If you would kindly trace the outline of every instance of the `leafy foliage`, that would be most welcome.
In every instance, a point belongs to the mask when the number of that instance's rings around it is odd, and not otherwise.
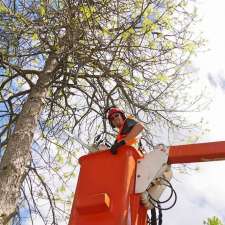
[[[213,218],[209,218],[205,221],[204,222],[205,225],[223,225],[222,221],[217,217],[215,216],[211,217]]]

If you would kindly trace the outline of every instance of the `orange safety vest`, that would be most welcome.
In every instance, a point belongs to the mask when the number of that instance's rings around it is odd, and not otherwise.
[[[129,116],[124,122],[123,126],[120,129],[118,134],[116,138],[117,143],[118,142],[124,139],[131,130],[138,122],[133,119],[133,117]],[[132,139],[127,142],[126,141],[126,145],[132,146],[133,147],[137,149],[138,147],[139,142],[140,138],[138,137],[136,137]],[[130,122],[130,126],[129,124]]]

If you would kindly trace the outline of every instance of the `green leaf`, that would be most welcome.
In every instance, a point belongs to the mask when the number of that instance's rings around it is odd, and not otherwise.
[[[123,32],[121,36],[123,40],[127,40],[129,37],[131,35],[127,32]]]
[[[130,89],[132,89],[136,86],[132,83],[128,83],[130,84],[127,84],[127,87]]]
[[[0,3],[0,13],[8,13],[9,11],[9,9],[4,5],[2,4],[4,3]]]
[[[167,82],[168,81],[168,77],[164,74],[159,74],[156,78],[158,81],[163,82]]]
[[[124,76],[128,76],[129,74],[130,73],[128,68],[125,68],[122,72],[122,73]]]
[[[171,29],[172,27],[172,21],[170,17],[168,16],[164,16],[161,21],[165,27],[167,29]]]
[[[164,43],[164,47],[166,50],[171,49],[173,49],[174,45],[173,46],[173,42],[169,41],[165,41]]]
[[[58,153],[56,156],[56,161],[60,163],[63,163],[64,161],[64,159],[61,154]]]
[[[72,158],[70,156],[67,161],[68,166],[73,166],[74,164],[72,162]]]
[[[105,35],[110,36],[114,34],[107,29],[108,28],[103,28],[102,31],[103,35]]]
[[[82,14],[87,18],[85,19],[89,19],[93,14],[96,10],[97,9],[93,6],[89,7],[90,6],[81,6],[80,8],[80,12],[82,12]]]
[[[215,216],[211,217],[213,218],[208,218],[207,220],[203,222],[203,224],[208,225],[223,225],[223,224],[219,218]]]
[[[188,1],[186,0],[184,0],[180,2],[179,5],[180,6],[184,8],[188,5]]]
[[[159,26],[152,21],[152,20],[147,17],[145,17],[142,24],[142,31],[145,32],[150,32],[157,29],[158,27]]]
[[[29,25],[30,24],[30,20],[20,13],[16,13],[15,15],[19,22],[23,23],[24,24]]]
[[[40,4],[39,13],[42,17],[45,16],[46,12],[46,10],[45,6],[41,5]]]
[[[186,43],[184,47],[184,49],[186,52],[193,53],[195,51],[196,47],[195,43],[190,41],[191,42]]]
[[[53,171],[57,173],[60,169],[60,167],[55,167],[54,166]]]
[[[144,29],[148,29],[151,28],[152,24],[153,24],[152,20],[146,17],[143,22],[143,27]]]
[[[135,3],[136,7],[141,7],[143,0],[136,0]]]
[[[38,34],[36,33],[35,32],[32,36],[32,40],[34,41],[38,40]]]
[[[153,9],[152,5],[149,5],[145,11],[144,13],[144,17],[147,17],[151,15],[153,11]]]
[[[150,41],[149,44],[149,48],[153,49],[157,49],[157,45],[155,41]]]
[[[63,193],[64,191],[65,193],[65,186],[63,185],[59,188],[59,192]]]
[[[69,173],[65,172],[64,174],[63,172],[63,177],[66,178],[70,177],[72,175]]]
[[[53,46],[52,45],[52,49],[56,52],[58,52],[60,50],[60,46],[56,44]]]
[[[141,77],[134,77],[134,80],[139,83],[142,83],[143,82],[143,78]]]
[[[11,76],[11,71],[8,69],[5,70],[5,75],[7,76]]]
[[[132,28],[128,29],[127,31],[122,33],[122,35],[121,35],[123,40],[127,40],[131,35],[135,34],[135,30]]]
[[[74,171],[71,175],[72,177],[76,177],[76,173]]]

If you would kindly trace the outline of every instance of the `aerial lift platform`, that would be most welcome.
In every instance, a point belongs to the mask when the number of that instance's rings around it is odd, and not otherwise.
[[[81,167],[69,221],[69,225],[147,225],[147,210],[154,208],[154,204],[149,203],[143,204],[144,193],[150,193],[154,196],[153,200],[159,198],[164,189],[157,180],[161,177],[171,179],[170,165],[184,163],[203,162],[221,160],[225,160],[225,141],[215,142],[175,146],[171,146],[167,149],[161,148],[144,155],[139,151],[129,146],[122,146],[116,155],[112,155],[109,151],[100,151],[80,157],[79,162]]]

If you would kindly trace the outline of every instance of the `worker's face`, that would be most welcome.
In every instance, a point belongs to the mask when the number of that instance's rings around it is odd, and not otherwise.
[[[119,128],[123,126],[124,120],[122,117],[121,113],[114,113],[111,117],[110,119],[112,123],[115,127]]]

